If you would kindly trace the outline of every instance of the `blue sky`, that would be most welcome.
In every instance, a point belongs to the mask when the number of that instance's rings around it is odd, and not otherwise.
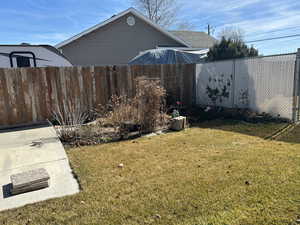
[[[1,2],[0,15],[0,44],[18,44],[22,42],[27,42],[37,44],[56,44],[75,34],[100,22],[126,9],[131,6],[130,0],[11,0]],[[242,28],[245,32],[246,41],[289,35],[300,34],[300,0],[208,0],[204,1],[200,0],[179,0],[181,5],[179,14],[182,20],[186,20],[193,24],[194,30],[205,31],[208,22],[215,28],[215,35],[225,26],[236,26]],[[300,45],[300,36],[297,37],[272,41],[268,41],[253,43],[264,55],[281,53],[295,52]]]

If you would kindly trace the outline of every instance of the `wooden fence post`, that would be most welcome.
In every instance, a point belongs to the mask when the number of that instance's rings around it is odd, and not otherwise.
[[[298,48],[296,57],[295,68],[294,84],[293,103],[293,122],[298,122],[300,118],[299,117],[300,95],[299,97],[300,93],[300,48]]]

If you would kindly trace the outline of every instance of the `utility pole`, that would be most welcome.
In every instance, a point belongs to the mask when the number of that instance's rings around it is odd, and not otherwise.
[[[209,35],[211,35],[211,28],[210,24],[208,24],[207,29],[208,36]]]
[[[215,31],[215,28],[208,23],[207,26],[207,31],[208,35],[213,35]]]

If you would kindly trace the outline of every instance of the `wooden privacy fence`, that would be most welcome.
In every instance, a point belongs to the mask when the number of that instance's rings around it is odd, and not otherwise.
[[[19,124],[43,121],[52,117],[53,111],[61,109],[68,104],[79,104],[80,107],[86,109],[96,109],[101,105],[106,105],[113,94],[133,96],[135,91],[135,79],[142,76],[150,78],[160,78],[162,85],[166,88],[168,96],[175,100],[179,100],[188,105],[193,103],[194,95],[194,87],[195,65],[190,65],[157,65],[123,66],[85,67],[62,67],[8,69],[0,69],[0,126],[14,125]]]

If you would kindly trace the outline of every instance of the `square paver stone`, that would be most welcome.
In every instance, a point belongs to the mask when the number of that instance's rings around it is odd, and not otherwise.
[[[48,181],[50,177],[47,171],[43,168],[39,168],[39,169],[32,170],[21,173],[15,174],[10,177],[12,185],[12,188],[11,193],[15,195],[16,194],[24,193],[27,192],[37,190],[44,188],[49,187],[49,185]]]

